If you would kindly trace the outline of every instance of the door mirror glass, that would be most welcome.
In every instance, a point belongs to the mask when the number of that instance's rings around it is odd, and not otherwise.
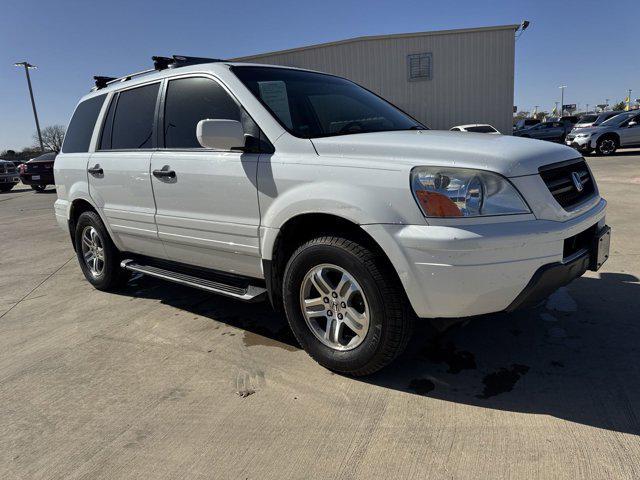
[[[207,148],[221,150],[244,149],[245,145],[245,138],[242,125],[238,120],[218,119],[206,119],[198,121],[196,129],[196,136],[201,146]]]

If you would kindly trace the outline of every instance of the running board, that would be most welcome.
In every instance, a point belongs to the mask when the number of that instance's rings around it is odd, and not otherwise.
[[[266,288],[248,284],[241,286],[231,285],[209,278],[205,278],[186,273],[182,273],[156,266],[139,263],[131,259],[126,259],[121,262],[120,266],[125,269],[176,283],[196,288],[212,293],[218,294],[234,298],[248,302],[254,302],[262,300],[266,295]]]

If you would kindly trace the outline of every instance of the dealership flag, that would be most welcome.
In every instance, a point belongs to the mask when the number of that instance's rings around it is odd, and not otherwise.
[[[629,111],[630,109],[630,98],[628,95],[625,100],[626,105],[624,109],[625,111]]]

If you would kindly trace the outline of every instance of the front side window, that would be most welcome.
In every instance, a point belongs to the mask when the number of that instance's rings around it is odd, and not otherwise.
[[[159,89],[159,82],[148,85],[119,92],[112,100],[103,128],[100,143],[100,150],[121,149],[144,149],[153,147],[152,141],[155,110],[157,97]]]
[[[205,119],[224,119],[242,121],[246,133],[252,133],[246,124],[247,117],[243,119],[240,108],[220,84],[211,79],[200,77],[191,77],[169,81],[166,94],[164,118],[164,142],[166,148],[201,148],[196,136],[196,128],[199,121]]]
[[[62,153],[76,153],[88,151],[95,124],[100,111],[106,96],[106,93],[86,100],[79,104],[74,113],[64,138],[62,149]]]
[[[241,66],[231,68],[241,81],[270,112],[279,123],[293,135],[304,138],[313,138],[360,133],[417,129],[426,129],[424,126],[397,108],[371,92],[348,80],[330,75],[275,67],[257,67]]]

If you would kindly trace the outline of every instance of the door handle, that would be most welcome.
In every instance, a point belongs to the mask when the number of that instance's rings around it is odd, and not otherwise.
[[[103,170],[98,163],[94,167],[90,168],[87,170],[89,174],[96,176],[105,174]]]
[[[152,172],[155,177],[160,178],[174,178],[177,176],[176,175],[175,171],[171,170],[169,165],[165,165],[162,169],[157,169]]]

